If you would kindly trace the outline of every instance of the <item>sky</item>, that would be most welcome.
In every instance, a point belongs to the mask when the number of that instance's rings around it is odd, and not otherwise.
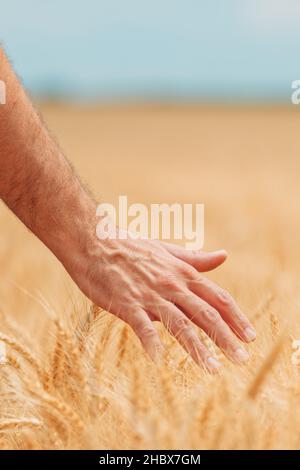
[[[116,100],[121,99],[227,101],[237,100],[290,101],[292,80],[300,79],[299,51],[300,47],[300,0],[150,0],[85,0],[81,2],[72,0],[6,0],[2,0],[0,7],[0,39],[17,71],[30,91],[37,95],[85,99]]]

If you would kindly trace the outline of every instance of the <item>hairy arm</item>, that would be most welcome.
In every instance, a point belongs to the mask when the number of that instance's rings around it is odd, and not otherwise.
[[[74,250],[73,254],[78,253],[78,248],[85,243],[85,232],[93,233],[90,228],[95,225],[95,216],[96,204],[83,187],[56,143],[51,137],[16,77],[2,49],[0,49],[0,78],[6,83],[6,104],[0,107],[0,195],[3,200],[26,226],[42,240],[63,263],[65,251]]]
[[[0,48],[0,79],[6,83],[7,103],[0,106],[0,196],[8,206],[18,217],[54,254],[61,262],[82,291],[96,304],[116,315],[129,324],[137,334],[146,350],[153,359],[161,355],[162,345],[152,321],[161,321],[191,355],[195,361],[211,371],[217,370],[220,365],[200,340],[194,328],[195,324],[207,333],[231,360],[240,363],[248,359],[248,354],[240,342],[251,342],[255,337],[255,333],[248,320],[228,293],[200,274],[219,266],[226,258],[226,252],[220,251],[211,253],[189,252],[174,245],[151,240],[133,240],[130,236],[126,239],[98,240],[96,236],[96,203],[83,186],[44,125],[18,81],[3,52]]]

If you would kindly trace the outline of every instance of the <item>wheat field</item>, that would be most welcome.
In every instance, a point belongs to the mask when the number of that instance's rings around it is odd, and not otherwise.
[[[249,348],[252,357],[246,366],[231,365],[199,330],[202,340],[220,356],[223,366],[220,374],[213,376],[198,368],[161,326],[157,326],[166,346],[165,362],[158,367],[150,362],[130,328],[113,316],[90,304],[79,291],[51,253],[1,204],[0,215],[0,449],[291,449],[300,447],[300,326],[300,260],[299,239],[300,227],[299,194],[300,142],[297,138],[300,116],[297,109],[271,106],[266,107],[119,106],[86,107],[46,103],[40,106],[49,127],[82,177],[99,199],[116,203],[119,194],[128,195],[129,202],[153,203],[196,202],[205,203],[205,249],[226,248],[229,253],[229,261],[208,276],[232,293],[257,328],[258,338]]]

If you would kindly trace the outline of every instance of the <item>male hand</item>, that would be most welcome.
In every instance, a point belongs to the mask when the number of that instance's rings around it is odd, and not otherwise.
[[[131,326],[151,358],[155,360],[159,358],[163,350],[160,339],[152,321],[161,321],[172,335],[176,338],[197,363],[202,365],[210,371],[216,371],[220,365],[200,340],[195,330],[193,323],[202,329],[233,362],[244,363],[250,357],[239,341],[249,342],[255,339],[255,331],[232,297],[223,289],[202,275],[203,272],[212,270],[224,262],[227,256],[224,250],[209,253],[188,251],[178,246],[157,241],[140,239],[132,239],[129,235],[127,239],[110,239],[97,241],[85,256],[85,261],[80,263],[81,268],[67,269],[80,288],[94,303],[117,316]]]
[[[162,321],[171,334],[176,337],[197,363],[201,363],[210,371],[218,370],[219,364],[201,342],[193,327],[192,323],[198,326],[213,339],[229,358],[236,362],[241,363],[248,359],[248,354],[239,341],[252,341],[255,337],[255,332],[230,295],[201,274],[220,265],[226,258],[226,252],[200,253],[187,251],[174,245],[143,239],[135,240],[131,237],[101,240],[96,237],[96,203],[79,179],[44,125],[17,79],[0,47],[0,76],[5,81],[7,90],[7,104],[0,109],[0,197],[29,229],[46,245],[63,264],[79,287],[94,303],[116,315],[129,324],[137,334],[146,350],[154,360],[161,354],[162,347],[158,334],[153,324],[155,320]]]

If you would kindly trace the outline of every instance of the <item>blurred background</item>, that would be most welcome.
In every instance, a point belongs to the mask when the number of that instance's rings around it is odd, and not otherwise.
[[[0,3],[0,38],[16,70],[39,107],[49,128],[83,179],[101,201],[117,204],[119,195],[128,195],[128,203],[205,203],[205,249],[226,248],[230,256],[224,267],[212,273],[213,278],[233,293],[246,311],[251,311],[259,301],[273,291],[290,300],[283,308],[288,311],[300,289],[300,257],[298,235],[300,231],[299,198],[300,143],[299,139],[300,107],[291,103],[292,81],[300,78],[299,56],[300,34],[300,2],[296,0],[229,0],[223,1],[184,0],[86,0],[81,2],[68,0],[8,0]],[[1,264],[0,305],[24,319],[23,312],[39,308],[15,288],[16,283],[31,292],[38,291],[59,309],[74,299],[74,285],[52,255],[1,204],[0,219],[0,260]],[[34,323],[37,317],[32,315],[25,318]]]
[[[108,436],[117,435],[113,449],[126,433],[125,446],[132,441],[142,449],[144,431],[149,429],[154,443],[150,448],[162,448],[156,436],[172,444],[172,434],[168,426],[174,426],[174,436],[193,436],[193,445],[203,438],[210,448],[236,447],[260,445],[270,449],[276,441],[279,448],[299,446],[299,416],[295,411],[299,402],[299,364],[291,366],[291,346],[286,342],[279,367],[269,377],[265,366],[261,375],[262,360],[269,366],[280,350],[276,345],[271,362],[268,355],[283,333],[293,339],[300,339],[300,255],[299,244],[300,105],[292,105],[292,82],[300,78],[300,0],[1,0],[0,5],[0,38],[15,69],[33,98],[46,124],[83,181],[100,201],[118,205],[119,195],[127,195],[129,204],[176,203],[199,203],[205,206],[205,250],[225,248],[230,256],[223,266],[205,275],[231,293],[247,316],[253,321],[258,333],[250,368],[243,367],[221,377],[220,387],[208,392],[213,382],[190,375],[189,362],[180,361],[180,375],[173,365],[163,379],[170,377],[177,388],[164,387],[168,400],[182,391],[192,401],[180,403],[178,414],[165,410],[173,418],[154,432],[159,414],[147,415],[145,410],[155,407],[148,399],[140,402],[146,382],[134,403],[138,406],[123,413],[133,378],[133,391],[142,382],[129,363],[134,356],[128,341],[110,333],[101,337],[114,348],[98,355],[101,373],[101,402],[96,400],[98,381],[83,379],[93,393],[93,409],[99,417],[99,430],[109,422]],[[89,303],[51,252],[21,224],[0,200],[0,331],[10,332],[45,364],[49,364],[49,351],[55,338],[59,358],[58,373],[71,371],[69,355],[64,356],[61,339],[64,332],[57,334],[53,321],[53,310],[65,325],[86,313]],[[18,380],[16,367],[1,369],[0,390],[12,372],[8,398],[1,406],[0,416],[12,418],[14,406],[24,415],[40,418],[43,401],[37,394],[26,403],[27,389],[22,389],[23,366]],[[242,408],[246,395],[243,387],[250,378],[260,387],[262,374],[265,381],[247,415]],[[72,344],[83,346],[82,336],[68,328],[67,344],[71,359],[78,356]],[[13,445],[34,446],[31,434],[23,433],[9,433]],[[62,435],[69,443],[69,428],[63,424],[55,435],[42,422],[42,430],[57,443]],[[77,397],[63,391],[74,391],[71,382],[57,396],[73,406]],[[91,369],[85,362],[81,372],[77,365],[92,343],[76,359],[77,377]],[[120,375],[110,365],[114,363],[115,345],[121,348],[118,363]],[[134,436],[127,432],[127,415],[135,419]],[[188,418],[181,433],[177,433],[182,414]],[[97,343],[95,324],[90,330],[90,339]],[[45,414],[56,424],[55,415],[45,407]],[[204,401],[199,409],[192,390]],[[12,389],[17,389],[20,405],[16,404]],[[0,165],[5,156],[0,142]],[[82,416],[87,408],[73,408]],[[196,411],[197,421],[192,420],[191,408]],[[48,198],[52,197],[51,188],[46,188]],[[105,372],[106,356],[110,367]],[[200,428],[205,421],[205,434]],[[80,445],[86,441],[83,434]]]
[[[300,4],[298,0],[229,0],[223,1],[179,0],[87,0],[80,2],[69,0],[28,1],[11,0],[1,3],[0,37],[25,84],[32,93],[40,97],[66,98],[108,101],[123,100],[190,101],[213,102],[242,100],[247,101],[277,101],[290,103],[291,81],[299,78],[299,74]]]

